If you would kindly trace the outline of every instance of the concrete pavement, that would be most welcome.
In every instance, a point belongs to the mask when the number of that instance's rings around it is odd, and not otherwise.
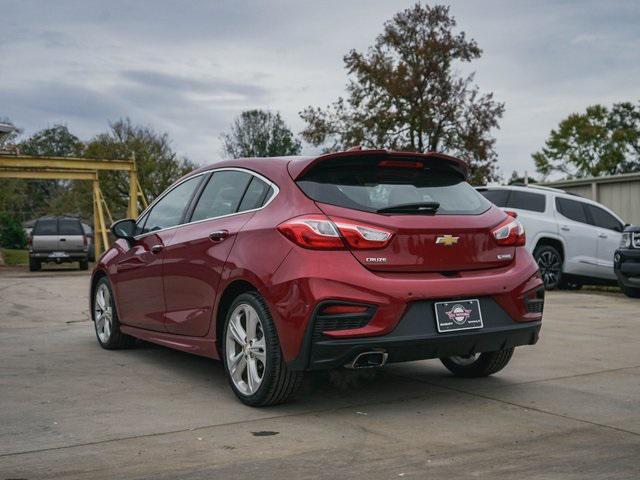
[[[53,271],[30,274],[22,269],[0,269],[0,478],[138,478],[229,479],[255,477],[263,479],[306,478],[510,478],[640,479],[640,302],[615,294],[553,291],[548,297],[541,340],[537,346],[518,348],[508,368],[491,378],[471,380],[454,378],[436,361],[392,365],[375,372],[339,372],[309,376],[295,403],[257,410],[239,404],[226,384],[221,363],[149,345],[112,353],[98,347],[88,315],[87,298],[88,275],[79,272]]]

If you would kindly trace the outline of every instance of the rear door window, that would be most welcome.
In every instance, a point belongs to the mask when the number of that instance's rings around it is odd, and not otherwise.
[[[587,221],[586,212],[584,208],[585,203],[577,201],[564,198],[556,197],[556,206],[559,212],[565,217],[571,220],[582,223],[588,223]]]
[[[440,164],[427,164],[420,168],[413,168],[380,166],[380,162],[360,162],[350,159],[348,163],[324,161],[296,182],[306,195],[315,201],[352,209],[372,212],[401,205],[436,202],[440,205],[435,213],[439,215],[479,214],[489,209],[491,204],[462,178],[460,174]]]
[[[479,193],[492,203],[499,207],[506,207],[509,195],[509,190],[501,189],[486,189],[484,190],[479,190]]]
[[[83,235],[84,233],[80,222],[76,220],[70,219],[59,219],[59,235],[65,235],[70,236]]]
[[[546,197],[542,194],[512,190],[507,203],[507,207],[538,212],[544,212],[546,207],[545,203]]]
[[[33,230],[33,235],[58,235],[58,230],[57,219],[46,219],[38,220]]]
[[[596,206],[589,204],[585,204],[586,207],[589,214],[589,223],[590,223],[598,227],[621,232],[623,229],[623,225],[612,215],[603,209]]]
[[[258,178],[253,176],[249,185],[247,188],[243,198],[238,209],[239,212],[259,208],[264,204],[272,192],[271,187],[266,183]]]
[[[249,183],[253,176],[245,172],[235,171],[217,171],[211,177],[208,183],[204,189],[194,209],[191,219],[192,222],[205,219],[218,217],[236,212]]]

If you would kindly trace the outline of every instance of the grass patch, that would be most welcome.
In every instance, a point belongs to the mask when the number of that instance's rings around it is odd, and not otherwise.
[[[24,265],[28,264],[29,260],[29,255],[28,250],[10,249],[6,249],[1,249],[6,265]]]

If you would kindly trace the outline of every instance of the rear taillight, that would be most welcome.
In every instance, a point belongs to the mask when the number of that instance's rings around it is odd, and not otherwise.
[[[348,246],[354,249],[378,249],[383,248],[387,245],[393,234],[391,231],[359,222],[335,217],[329,218],[323,215],[307,215],[291,219],[278,225],[277,229],[287,238],[303,248],[329,250],[344,249]]]
[[[33,235],[29,233],[27,242],[28,244],[28,249],[31,250],[32,250],[33,244]]]
[[[524,246],[526,242],[524,227],[518,220],[512,217],[509,217],[494,229],[492,233],[498,245],[505,246]]]
[[[88,239],[86,235],[83,235],[83,245],[86,249],[88,245]]]

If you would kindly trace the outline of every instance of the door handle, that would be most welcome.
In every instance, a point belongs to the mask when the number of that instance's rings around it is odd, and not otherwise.
[[[570,231],[570,228],[568,226],[564,225],[561,228],[561,230],[566,231]]]
[[[67,240],[65,238],[61,238],[60,237],[59,241],[63,242]]]
[[[212,241],[217,242],[221,241],[225,239],[229,236],[229,231],[227,230],[217,230],[219,231],[210,232],[209,237]]]
[[[163,249],[164,248],[163,245],[157,244],[158,245],[153,245],[150,249],[150,251],[154,254],[160,253]]]
[[[602,233],[601,232],[598,236],[599,238],[603,238],[604,239],[608,238],[606,234]]]

